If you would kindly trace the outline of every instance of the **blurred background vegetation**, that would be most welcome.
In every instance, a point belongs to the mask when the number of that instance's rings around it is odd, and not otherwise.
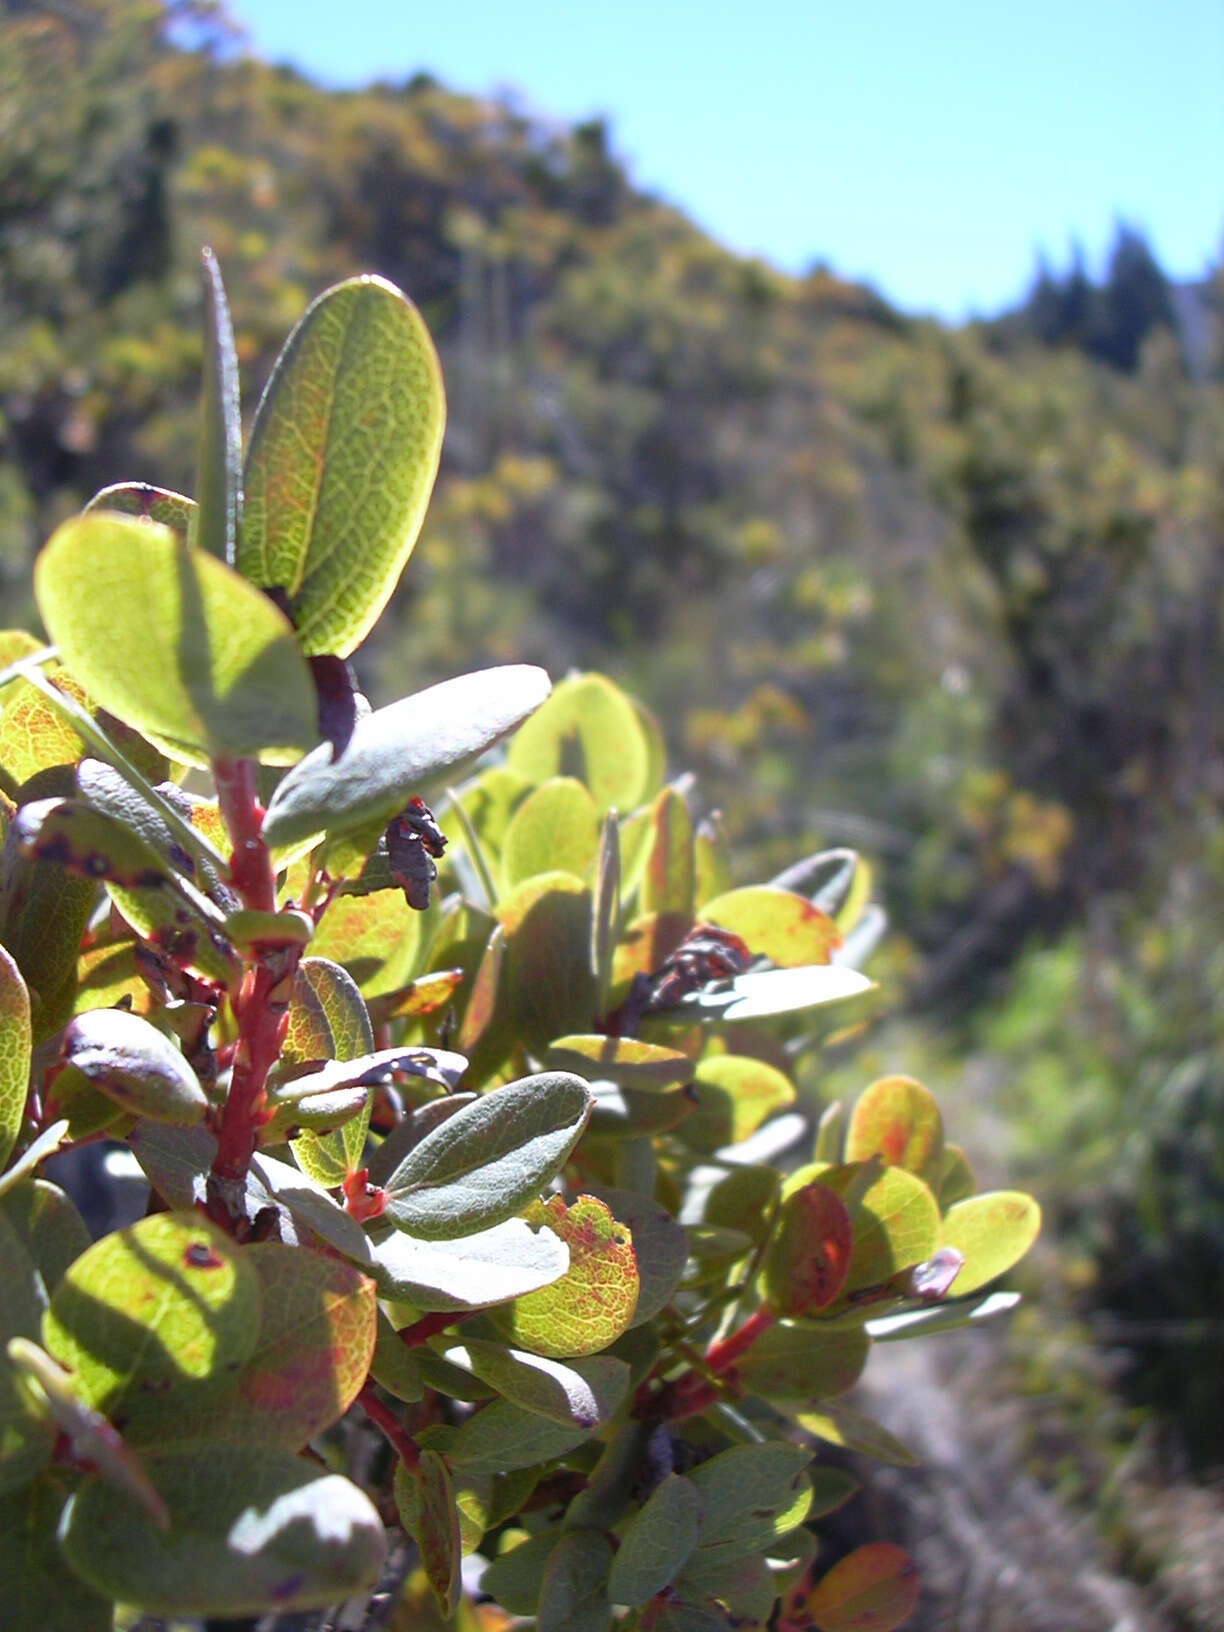
[[[1106,1467],[1123,1455],[1139,1411],[1162,1479],[1224,1465],[1224,1010],[1224,719],[1224,272],[1191,286],[1170,284],[1139,233],[1121,225],[1105,277],[1041,265],[1025,303],[998,319],[955,328],[909,317],[823,269],[797,279],[723,251],[674,210],[635,190],[599,122],[559,129],[426,78],[336,93],[242,55],[216,6],[145,0],[0,3],[0,588],[6,624],[31,621],[30,561],[49,531],[106,483],[123,477],[191,487],[199,365],[197,255],[211,243],[227,277],[249,410],[288,327],[326,284],[357,271],[379,271],[413,295],[439,343],[451,402],[443,481],[400,594],[358,664],[379,699],[485,661],[603,668],[645,698],[724,823],[743,879],[766,876],[809,848],[850,843],[869,856],[894,930],[875,961],[893,1016],[842,1074],[898,1063],[980,1113],[982,1158],[1040,1193],[1053,1226],[1036,1303],[1103,1364],[1046,1380]]]

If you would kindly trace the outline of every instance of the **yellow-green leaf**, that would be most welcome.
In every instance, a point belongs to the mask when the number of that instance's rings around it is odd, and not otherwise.
[[[287,620],[262,593],[215,557],[197,550],[162,525],[102,512],[63,524],[35,562],[35,592],[43,619],[69,670],[98,703],[185,763],[204,764],[215,756],[250,756],[272,763],[292,763],[316,737],[316,701],[308,667]]]
[[[32,1039],[29,995],[16,963],[9,953],[0,946],[0,1171],[5,1167],[21,1127],[28,1090]]]
[[[342,283],[319,296],[295,327],[274,368],[252,429],[244,477],[244,508],[237,557],[238,569],[255,584],[286,590],[304,652],[347,656],[369,632],[392,593],[416,541],[434,482],[441,450],[445,407],[440,367],[429,333],[414,306],[397,288],[379,277],[364,276]]]
[[[938,1189],[943,1173],[943,1127],[941,1114],[933,1096],[920,1082],[902,1075],[880,1078],[862,1092],[852,1111],[846,1135],[845,1156],[846,1162],[863,1161],[878,1153],[886,1164],[905,1168]]]
[[[958,1249],[966,1260],[955,1280],[953,1290],[957,1297],[970,1293],[1004,1273],[1023,1257],[1039,1233],[1041,1222],[1040,1208],[1033,1198],[1021,1192],[999,1191],[980,1194],[952,1205],[944,1216],[938,1246]]]
[[[590,1196],[581,1196],[568,1207],[561,1197],[555,1195],[528,1207],[524,1216],[532,1226],[547,1226],[570,1248],[570,1269],[557,1281],[498,1310],[495,1319],[516,1345],[547,1356],[566,1357],[593,1354],[607,1347],[631,1325],[638,1300],[639,1278],[630,1230],[616,1221],[606,1204]]]
[[[749,886],[718,897],[700,907],[698,917],[739,935],[755,955],[767,957],[781,969],[828,963],[830,954],[842,941],[835,924],[808,900],[796,893],[767,886]]]

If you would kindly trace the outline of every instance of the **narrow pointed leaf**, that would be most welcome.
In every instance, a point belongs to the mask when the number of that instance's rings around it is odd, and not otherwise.
[[[173,1447],[146,1452],[146,1469],[170,1512],[170,1530],[163,1536],[133,1499],[90,1476],[75,1493],[61,1523],[61,1545],[74,1571],[102,1594],[156,1613],[236,1616],[329,1605],[371,1586],[387,1551],[383,1525],[368,1498],[348,1481],[287,1453],[228,1445]]]
[[[287,621],[265,596],[216,558],[191,546],[158,524],[100,512],[60,526],[35,565],[35,591],[42,617],[69,670],[101,705],[185,763],[202,764],[217,756],[251,756],[272,763],[291,763],[315,739],[315,698],[309,670]]]
[[[232,325],[221,276],[215,256],[207,248],[203,253],[204,331],[204,371],[196,489],[198,505],[195,543],[223,561],[234,563],[241,508],[241,441],[238,369]]]
[[[416,793],[424,796],[449,781],[531,714],[548,695],[550,683],[544,670],[528,665],[510,665],[468,674],[440,684],[359,719],[341,755],[326,743],[307,756],[282,780],[270,804],[262,833],[274,848],[295,845],[325,832],[337,836],[377,821],[389,821]]]
[[[245,500],[237,567],[254,583],[287,591],[304,652],[347,656],[370,631],[395,587],[420,530],[439,463],[445,411],[441,374],[433,344],[418,312],[400,291],[381,278],[366,276],[343,282],[317,298],[296,326],[275,365],[252,429],[245,473]]]
[[[692,821],[685,800],[674,788],[665,788],[658,796],[652,810],[653,836],[640,886],[639,906],[643,913],[677,913],[691,920],[695,899],[695,859]]]
[[[491,1227],[521,1210],[560,1168],[581,1135],[590,1113],[591,1094],[583,1080],[565,1073],[543,1073],[495,1090],[446,1121],[412,1151],[388,1181],[386,1217],[399,1228],[425,1239],[448,1239]]]

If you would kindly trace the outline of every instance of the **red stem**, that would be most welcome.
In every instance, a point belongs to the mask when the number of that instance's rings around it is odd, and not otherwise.
[[[416,1322],[400,1330],[398,1336],[407,1348],[411,1348],[423,1345],[431,1337],[483,1311],[478,1310],[466,1311],[439,1311],[424,1315]]]
[[[369,1418],[379,1429],[408,1469],[414,1469],[420,1462],[420,1448],[404,1426],[393,1413],[378,1397],[372,1384],[367,1382],[358,1393],[357,1400]]]
[[[269,1069],[278,1060],[287,1022],[287,1010],[300,948],[295,946],[255,947],[242,981],[232,1000],[238,1035],[233,1050],[230,1087],[222,1113],[213,1172],[225,1185],[242,1185],[265,1118],[265,1085]],[[263,812],[256,795],[256,766],[250,759],[217,758],[212,766],[218,801],[232,841],[231,878],[247,908],[275,911],[275,880],[269,852],[261,836]],[[230,1197],[232,1211],[238,1202]]]
[[[714,1342],[707,1351],[700,1369],[694,1367],[655,1393],[640,1388],[637,1398],[637,1414],[648,1420],[677,1422],[699,1414],[722,1397],[734,1364],[778,1318],[776,1312],[765,1305],[749,1316],[742,1326],[720,1341]]]

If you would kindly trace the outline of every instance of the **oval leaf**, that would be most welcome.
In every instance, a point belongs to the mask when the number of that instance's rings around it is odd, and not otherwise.
[[[283,779],[271,801],[262,834],[274,848],[295,845],[326,832],[333,836],[392,819],[416,793],[427,796],[432,788],[456,775],[530,715],[548,695],[551,684],[544,670],[530,665],[509,665],[459,676],[358,719],[341,755],[327,742],[308,755]]]
[[[611,806],[623,812],[635,809],[647,792],[651,771],[651,744],[631,700],[609,680],[598,674],[568,677],[557,686],[550,701],[516,736],[510,747],[507,761],[509,768],[535,784],[557,775],[574,777],[586,785],[601,813]]]
[[[469,1310],[505,1302],[559,1279],[569,1265],[568,1249],[548,1230],[535,1231],[522,1219],[511,1219],[499,1225],[456,1240],[420,1240],[392,1228],[381,1234],[371,1230],[368,1255],[359,1260],[386,1297],[409,1303],[424,1311]]]
[[[591,1360],[581,1371],[551,1358],[477,1339],[446,1347],[441,1350],[446,1360],[474,1373],[510,1402],[559,1424],[591,1430],[608,1419],[626,1395],[629,1369],[612,1356]]]
[[[35,592],[41,614],[70,671],[103,707],[151,738],[175,758],[190,764],[205,764],[214,756],[251,756],[272,763],[291,763],[316,739],[316,702],[309,671],[289,624],[267,598],[216,557],[196,550],[160,524],[101,513],[61,525],[40,555],[35,565]]]
[[[814,1181],[786,1196],[779,1210],[779,1220],[762,1267],[763,1283],[769,1302],[780,1314],[791,1317],[808,1316],[828,1306],[842,1290],[849,1271],[854,1233],[850,1215],[841,1198],[825,1185]]]
[[[600,823],[596,806],[585,785],[571,777],[556,777],[545,782],[518,806],[506,830],[502,858],[502,874],[507,888],[540,873],[558,869],[583,876],[595,857],[599,845]]]
[[[157,1121],[191,1126],[203,1120],[209,1101],[195,1074],[175,1044],[147,1020],[122,1010],[105,1008],[78,1015],[64,1031],[62,1058],[104,1093],[133,1114]]]
[[[608,1594],[608,1578],[613,1556],[611,1541],[598,1531],[577,1529],[564,1534],[551,1554],[544,1572],[536,1618],[538,1632],[605,1632],[612,1624],[612,1606]]]
[[[700,918],[739,935],[755,955],[768,957],[778,968],[790,968],[827,964],[832,952],[842,941],[835,924],[808,900],[793,892],[769,886],[748,886],[720,896],[700,907]]]
[[[460,1590],[461,1543],[459,1518],[451,1477],[445,1461],[436,1451],[424,1449],[415,1468],[409,1469],[401,1462],[396,1469],[394,1483],[395,1497],[402,1524],[417,1541],[423,1565],[444,1620],[454,1616]]]
[[[662,1481],[625,1529],[610,1573],[609,1592],[614,1603],[635,1607],[643,1605],[678,1575],[696,1546],[702,1502],[696,1487],[687,1479],[672,1473]]]
[[[68,1271],[54,1293],[43,1321],[43,1343],[53,1356],[76,1374],[74,1384],[84,1402],[104,1412],[134,1444],[159,1439],[172,1431],[179,1412],[223,1394],[253,1350],[259,1329],[260,1292],[257,1277],[233,1242],[198,1213],[150,1216],[95,1243]]]
[[[496,1225],[517,1213],[561,1167],[586,1126],[593,1100],[583,1080],[565,1073],[543,1073],[500,1088],[450,1117],[412,1150],[387,1182],[386,1217],[399,1228],[424,1239],[454,1238]]]
[[[793,1605],[821,1632],[893,1632],[909,1617],[917,1603],[920,1587],[916,1565],[908,1553],[890,1543],[874,1543],[859,1547],[835,1564],[810,1591],[802,1594],[802,1603]]]
[[[886,1164],[903,1167],[938,1188],[943,1176],[943,1127],[941,1114],[932,1094],[920,1083],[906,1076],[891,1076],[879,1079],[862,1092],[853,1109],[846,1134],[845,1159],[849,1162],[866,1160],[878,1153]]]
[[[954,1289],[957,1298],[970,1293],[1007,1271],[1025,1255],[1040,1231],[1041,1210],[1033,1198],[1020,1192],[998,1191],[974,1196],[951,1207],[943,1218],[939,1246],[958,1249],[966,1259],[955,1280]]]
[[[557,1195],[534,1203],[524,1214],[530,1224],[545,1225],[569,1247],[570,1266],[563,1278],[498,1312],[498,1323],[517,1345],[540,1354],[561,1357],[589,1355],[608,1347],[632,1324],[638,1298],[639,1278],[630,1229],[615,1220],[607,1205],[591,1196],[582,1196],[569,1206]]]
[[[408,298],[381,277],[363,276],[337,285],[315,300],[295,327],[275,365],[252,428],[244,476],[244,509],[236,566],[252,583],[286,590],[304,652],[347,656],[369,632],[393,591],[418,536],[435,479],[441,450],[445,408],[440,366],[426,326]]]
[[[143,1457],[147,1472],[170,1512],[170,1530],[162,1534],[133,1498],[94,1477],[87,1478],[71,1500],[61,1523],[60,1542],[76,1574],[105,1595],[156,1613],[235,1616],[330,1605],[372,1585],[387,1551],[383,1525],[368,1498],[347,1480],[285,1453],[228,1445],[152,1450]]]
[[[560,1037],[550,1044],[548,1051],[549,1063],[561,1068],[578,1070],[590,1077],[606,1078],[623,1087],[645,1089],[674,1087],[692,1080],[695,1068],[689,1057],[677,1050],[629,1038],[611,1037],[597,1032]]]

